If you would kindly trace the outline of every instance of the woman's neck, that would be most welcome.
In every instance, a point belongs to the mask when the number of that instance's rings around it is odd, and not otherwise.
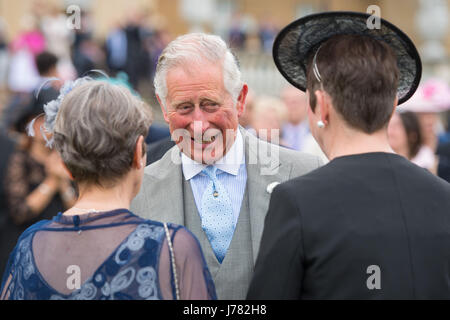
[[[328,140],[324,141],[324,146],[325,152],[330,161],[335,158],[347,155],[377,152],[395,153],[394,152],[389,144],[386,131],[382,130],[372,134],[367,134],[363,132],[346,128],[347,129],[336,130],[335,134],[330,134]]]
[[[104,188],[94,185],[81,185],[79,188],[79,197],[72,208],[71,208],[64,213],[66,215],[77,215],[89,212],[90,211],[109,211],[121,208],[129,209],[133,197],[129,188],[126,187],[127,182],[125,181],[110,188]]]

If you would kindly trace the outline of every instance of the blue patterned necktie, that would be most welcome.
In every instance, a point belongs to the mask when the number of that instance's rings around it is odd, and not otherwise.
[[[212,166],[207,166],[202,172],[210,178],[210,181],[202,197],[201,205],[202,221],[202,227],[206,234],[210,242],[216,256],[219,262],[222,263],[232,238],[234,231],[233,214],[231,201],[225,188],[218,180],[216,174],[217,168]]]

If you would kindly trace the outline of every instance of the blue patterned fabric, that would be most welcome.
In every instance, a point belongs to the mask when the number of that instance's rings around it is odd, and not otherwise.
[[[242,203],[246,189],[247,175],[245,163],[241,164],[237,175],[233,175],[218,168],[216,174],[217,178],[227,191],[231,201],[233,212],[233,221],[236,226],[240,214]],[[200,214],[202,196],[207,187],[210,183],[210,179],[207,175],[200,172],[190,179],[190,183],[194,197],[195,202]]]
[[[214,252],[219,262],[222,263],[225,256],[233,235],[235,226],[233,220],[233,214],[231,201],[226,190],[217,178],[216,174],[217,168],[213,166],[208,166],[202,171],[211,179],[202,197],[201,208],[202,226],[210,242]]]
[[[163,299],[158,271],[161,254],[161,249],[166,236],[163,224],[153,221],[141,219],[125,209],[106,213],[102,217],[118,219],[119,214],[127,218],[118,220],[122,222],[102,224],[97,216],[97,225],[84,225],[89,219],[80,222],[79,215],[73,218],[73,225],[56,228],[49,227],[59,222],[62,217],[60,213],[52,221],[44,220],[34,225],[23,233],[10,257],[7,269],[4,275],[0,292],[6,291],[10,299],[17,300],[133,300],[155,300]],[[37,231],[51,231],[55,234],[65,230],[79,233],[113,227],[118,227],[136,224],[133,230],[83,284],[80,288],[69,294],[62,294],[50,286],[37,267],[32,244]],[[200,254],[202,269],[202,275],[211,298],[216,299],[214,285],[200,249]],[[194,236],[182,226],[168,224],[173,239],[181,229],[188,235]],[[167,275],[170,271],[170,284],[173,298],[175,297],[174,288],[174,278],[168,263],[167,266]],[[199,247],[196,238],[194,242]],[[91,248],[85,248],[86,252]]]

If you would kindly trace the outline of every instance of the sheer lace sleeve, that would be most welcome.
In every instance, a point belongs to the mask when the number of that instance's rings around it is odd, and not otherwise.
[[[17,270],[18,266],[17,265],[18,259],[17,255],[22,254],[18,248],[25,235],[30,234],[26,230],[19,238],[17,243],[10,255],[7,262],[4,274],[0,279],[1,280],[0,287],[0,300],[7,300],[12,299],[11,293],[14,289],[14,279],[17,274],[16,270]]]
[[[25,223],[29,219],[34,217],[32,214],[30,209],[27,205],[25,200],[30,192],[28,184],[26,169],[26,155],[22,152],[13,152],[9,161],[7,172],[4,183],[6,198],[9,208],[10,215],[13,221],[18,225]]]
[[[2,291],[0,293],[0,300],[8,300],[9,298],[10,292],[9,288],[11,283],[12,277],[12,275],[8,273],[8,275],[6,279],[5,280],[5,284],[1,288]]]
[[[179,291],[181,300],[217,300],[214,284],[199,244],[194,235],[184,227],[180,227],[176,229],[170,228],[173,247]],[[170,254],[166,240],[162,247],[159,270],[160,270],[161,291],[164,299],[174,299],[175,295],[175,284],[170,263]]]

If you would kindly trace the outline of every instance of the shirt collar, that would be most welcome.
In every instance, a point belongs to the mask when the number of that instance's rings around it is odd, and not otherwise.
[[[237,129],[236,139],[231,147],[224,157],[223,157],[214,163],[214,166],[220,170],[236,176],[238,174],[241,164],[245,163],[244,148],[243,138],[241,133],[239,129]],[[186,180],[189,180],[201,172],[207,165],[198,162],[188,157],[182,152],[181,157],[183,174]]]

